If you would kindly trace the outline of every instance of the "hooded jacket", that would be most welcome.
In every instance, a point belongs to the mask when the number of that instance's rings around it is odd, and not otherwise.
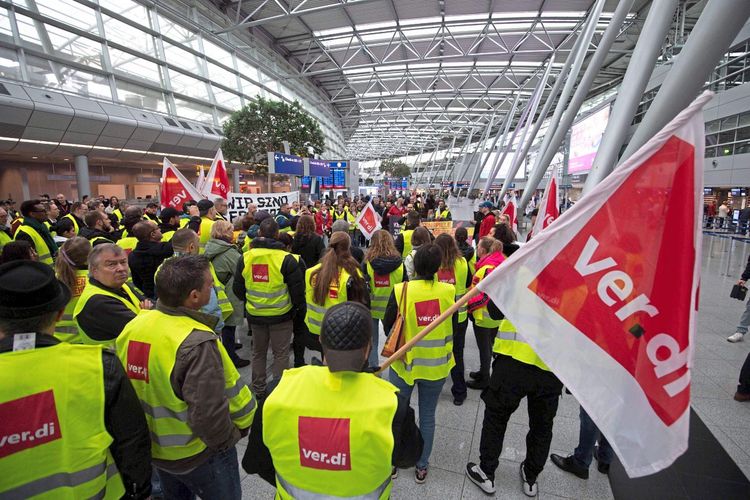
[[[498,266],[505,260],[505,256],[500,252],[494,252],[478,260],[476,264],[476,268],[477,274],[482,267],[493,266],[493,269],[488,270],[485,277],[491,273]],[[488,305],[491,300],[485,293],[476,294],[469,302],[468,307],[469,313]],[[475,285],[479,282],[473,281],[472,284]]]
[[[459,243],[459,249],[462,253],[462,255],[466,260],[468,262],[471,260],[475,253],[475,249],[470,245],[461,246]]]
[[[233,308],[233,314],[225,320],[225,325],[230,326],[238,326],[242,324],[244,307],[244,297],[240,298],[236,296],[233,290],[235,278],[235,273],[238,261],[242,260],[242,255],[236,246],[225,241],[211,238],[206,244],[204,256],[210,260],[218,279],[225,286],[225,290]]]
[[[401,257],[395,256],[397,257],[378,257],[374,259],[370,263],[374,272],[379,275],[387,275],[394,271],[400,267],[404,266],[403,261]],[[363,261],[362,266],[363,274],[366,276],[366,280],[369,281],[369,276],[367,270],[367,263]],[[404,268],[404,281],[408,280],[405,266]]]
[[[171,241],[167,242],[139,241],[134,249],[128,257],[128,261],[134,284],[139,289],[149,298],[156,299],[154,279],[156,271],[165,259],[173,255],[173,249]]]
[[[284,279],[292,304],[292,310],[280,316],[256,316],[244,311],[249,323],[269,325],[291,320],[299,314],[306,315],[305,286],[304,276],[306,269],[305,262],[288,254],[283,261],[280,271]],[[232,288],[235,295],[243,299],[243,311],[246,292],[245,280],[243,275],[244,267],[244,257],[238,260],[234,275],[242,279],[235,279]],[[252,240],[251,248],[266,248],[284,250],[285,246],[277,240],[263,237],[257,237]],[[247,235],[250,236],[250,230]]]

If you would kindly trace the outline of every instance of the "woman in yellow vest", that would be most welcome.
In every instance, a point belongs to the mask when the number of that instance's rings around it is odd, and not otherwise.
[[[474,327],[475,336],[480,355],[480,370],[468,373],[472,380],[467,383],[467,387],[480,390],[486,388],[489,382],[493,343],[501,321],[492,318],[489,309],[490,298],[483,293],[476,296],[469,301],[468,307]],[[501,242],[489,236],[485,236],[478,241],[477,248],[477,255],[476,272],[473,277],[471,287],[475,286],[506,259],[502,253],[503,247]]]
[[[404,357],[394,362],[389,373],[389,379],[408,400],[415,386],[419,387],[419,427],[424,440],[424,448],[415,468],[415,481],[420,484],[426,481],[428,463],[432,448],[435,428],[435,412],[442,387],[455,363],[453,357],[453,339],[452,324],[443,322],[406,353]],[[435,279],[443,258],[441,249],[436,244],[425,244],[415,254],[415,278],[407,283],[396,284],[391,295],[384,320],[385,331],[390,331],[399,310],[404,314],[403,336],[407,342],[450,307],[455,301],[456,287],[448,283],[442,283]],[[406,291],[403,301],[401,295],[405,286]]]
[[[445,232],[437,236],[435,242],[443,253],[442,264],[435,277],[439,282],[454,284],[456,290],[455,300],[457,301],[464,296],[468,288],[471,284],[472,276],[469,270],[466,260],[462,255],[454,238]],[[452,386],[451,390],[454,400],[454,405],[458,406],[462,405],[467,396],[467,389],[464,374],[464,367],[463,354],[465,343],[465,336],[468,324],[467,308],[463,306],[452,318],[453,333],[453,353],[456,365],[451,371]]]
[[[60,341],[76,344],[83,343],[78,327],[73,315],[77,303],[88,281],[88,269],[87,260],[92,248],[91,243],[84,237],[73,237],[65,242],[61,248],[55,264],[55,271],[58,279],[67,285],[71,292],[71,297],[65,308],[63,316],[57,321],[53,335]]]
[[[369,367],[379,367],[379,326],[385,316],[386,308],[394,286],[398,283],[408,280],[401,256],[395,246],[393,238],[387,230],[377,230],[370,241],[370,246],[363,262],[362,269],[369,284],[372,321],[372,348],[369,355]]]
[[[368,305],[369,300],[366,284],[363,278],[357,262],[352,256],[350,249],[351,240],[348,234],[340,232],[332,234],[328,250],[321,259],[319,264],[308,269],[305,273],[307,311],[305,321],[310,332],[318,339],[323,317],[326,311],[335,304],[348,301],[356,301]]]

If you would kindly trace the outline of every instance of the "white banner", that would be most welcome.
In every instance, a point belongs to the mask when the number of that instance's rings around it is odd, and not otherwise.
[[[279,211],[280,207],[285,204],[291,204],[296,201],[299,201],[299,191],[283,193],[259,193],[255,194],[239,193],[229,193],[227,198],[228,204],[227,218],[231,221],[243,216],[248,212],[248,208],[252,203],[257,206],[258,211],[266,211],[272,215],[276,215]]]

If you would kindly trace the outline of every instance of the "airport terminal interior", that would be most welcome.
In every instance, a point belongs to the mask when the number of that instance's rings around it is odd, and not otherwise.
[[[704,91],[712,94],[700,113],[704,125],[703,178],[695,181],[702,194],[699,305],[691,347],[690,448],[671,466],[652,476],[630,479],[616,457],[608,474],[598,472],[595,460],[588,479],[583,480],[547,461],[537,481],[540,499],[749,499],[750,491],[750,402],[736,399],[738,375],[750,352],[750,339],[730,341],[746,306],[729,296],[750,256],[750,0],[0,0],[0,201],[17,211],[23,201],[46,196],[76,202],[83,198],[112,197],[144,208],[151,202],[167,207],[162,197],[166,159],[192,184],[198,186],[223,148],[230,195],[282,195],[298,190],[302,205],[322,200],[387,198],[464,200],[476,211],[485,200],[494,210],[513,199],[518,212],[518,239],[524,241],[532,226],[531,216],[554,176],[563,214]],[[427,482],[417,483],[413,466],[393,480],[392,499],[477,499],[487,497],[466,474],[466,462],[478,461],[485,405],[476,389],[457,407],[448,379],[437,402],[435,435]],[[323,145],[290,144],[304,170],[288,175],[277,158],[290,153],[289,142],[274,144],[253,162],[232,157],[227,137],[232,117],[245,107],[271,100],[297,106],[318,124]],[[495,481],[497,498],[527,498],[519,484],[519,468],[526,457],[529,414],[524,400],[508,424]],[[580,404],[564,389],[555,418],[550,453],[568,457],[578,445]],[[240,467],[242,498],[273,498],[276,488]],[[467,373],[480,365],[480,357],[470,321],[464,356]],[[236,330],[240,358],[254,358],[246,322]],[[250,386],[253,366],[238,368],[243,381]],[[248,445],[243,437],[236,447],[240,461]],[[308,349],[304,358],[308,364],[321,354]],[[368,242],[355,238],[353,243],[367,252]],[[311,172],[318,159],[325,175]],[[671,276],[676,285],[691,276]],[[407,169],[394,174],[394,162]],[[410,402],[419,414],[416,394]]]

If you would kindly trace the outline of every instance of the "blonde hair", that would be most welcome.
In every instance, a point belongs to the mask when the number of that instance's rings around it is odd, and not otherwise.
[[[401,257],[395,246],[393,237],[391,235],[388,231],[382,229],[376,231],[371,239],[370,246],[367,252],[365,259],[367,262],[371,262],[376,258],[392,258]]]
[[[490,236],[483,236],[477,244],[477,248],[482,248],[487,254],[491,254],[497,252],[503,252],[503,243],[500,241]]]
[[[58,279],[67,285],[69,289],[74,290],[76,282],[76,270],[81,269],[86,269],[89,255],[92,249],[91,243],[86,238],[80,237],[74,237],[67,240],[61,248],[58,257],[55,262],[55,272]]]
[[[233,240],[233,226],[230,222],[223,220],[215,221],[211,228],[210,235],[211,238],[222,240],[230,242]]]

